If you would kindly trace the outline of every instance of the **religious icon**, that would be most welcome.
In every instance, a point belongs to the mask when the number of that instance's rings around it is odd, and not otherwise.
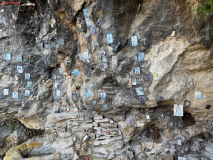
[[[59,38],[59,44],[60,46],[64,46],[64,38]]]
[[[105,51],[103,50],[102,49],[100,54],[102,55],[100,56],[104,56],[105,55]]]
[[[93,84],[90,84],[91,88],[93,88]]]
[[[4,95],[9,95],[9,89],[4,89]]]
[[[86,18],[86,23],[88,27],[93,26],[93,22],[88,18]]]
[[[22,55],[17,55],[17,60],[18,62],[22,62]]]
[[[144,95],[144,92],[142,91],[142,87],[137,87],[139,88],[135,88],[137,93],[137,95],[140,95],[138,96],[143,95]]]
[[[94,45],[94,46],[98,46],[98,44],[97,40],[95,40],[93,41]]]
[[[88,106],[88,109],[92,109],[92,105],[90,103]]]
[[[135,74],[140,74],[140,67],[135,67]]]
[[[28,81],[27,84],[27,88],[31,88],[32,86],[32,81]]]
[[[11,60],[11,53],[5,53],[5,60]]]
[[[56,79],[56,75],[54,75],[54,79]]]
[[[90,90],[86,90],[87,97],[91,97],[91,91]]]
[[[96,101],[92,101],[92,105],[94,106],[98,104],[97,103]]]
[[[137,60],[137,54],[134,55],[135,60]]]
[[[14,99],[18,99],[18,92],[13,92],[13,97]]]
[[[108,108],[108,104],[104,104],[103,107],[104,110],[107,110]]]
[[[96,27],[101,28],[101,19],[97,19],[99,20],[96,22]]]
[[[25,96],[30,96],[30,90],[25,90]]]
[[[43,48],[48,48],[47,41],[44,41],[43,44]]]
[[[139,52],[138,57],[138,61],[143,62],[145,53],[143,52]]]
[[[70,113],[74,113],[74,109],[72,108],[71,107]]]
[[[137,36],[133,36],[132,38],[131,36],[132,46],[137,46],[138,44],[137,40]]]
[[[107,63],[104,63],[104,67],[105,69],[109,67],[108,66]]]
[[[174,115],[177,116],[183,116],[183,105],[180,105],[174,104]]]
[[[78,69],[74,69],[74,76],[78,76],[79,74],[79,70]]]
[[[149,120],[150,120],[150,116],[148,115],[146,115],[146,119]]]
[[[101,99],[106,99],[106,93],[101,93]]]
[[[55,113],[58,113],[58,108],[56,108],[55,111]]]
[[[73,94],[72,97],[72,98],[75,102],[77,99],[77,94]]]
[[[66,67],[71,67],[71,61],[67,61],[66,63]]]
[[[56,43],[55,42],[51,42],[51,46],[53,50],[54,49],[56,48]]]
[[[26,73],[28,74],[25,74],[25,80],[30,80],[30,73]]]
[[[155,72],[153,73],[154,77],[157,77],[159,75]]]
[[[132,85],[136,85],[136,79],[132,79]]]
[[[101,20],[103,17],[103,11],[102,10],[98,12],[98,14]]]
[[[80,83],[76,83],[76,89],[80,89],[81,85]]]
[[[55,83],[55,89],[57,89],[58,85],[58,83]]]
[[[171,35],[171,36],[175,36],[175,31],[173,31]]]
[[[201,92],[195,92],[195,99],[202,99]]]
[[[178,145],[181,145],[181,139],[179,137],[177,140]]]
[[[146,99],[145,96],[139,96],[139,99],[140,103],[145,104]]]
[[[90,13],[89,14],[89,10],[90,9],[86,8],[84,10],[83,8],[84,17],[87,18],[88,18]]]
[[[107,60],[106,56],[103,56],[103,62],[107,62]]]
[[[129,83],[128,83],[130,87],[132,86],[131,81],[131,79],[129,79]]]
[[[60,90],[56,90],[56,93],[57,97],[60,97]]]
[[[78,108],[74,108],[74,113],[78,113]]]
[[[116,56],[112,56],[112,64],[116,64],[115,65],[117,64],[117,60]]]
[[[23,73],[23,67],[21,66],[17,66],[17,72],[19,73]]]
[[[63,74],[63,72],[62,68],[59,68],[59,73],[62,74]]]
[[[93,33],[94,35],[96,31],[96,27],[95,26],[91,26],[92,35]]]
[[[88,59],[88,52],[84,52],[83,60],[84,59]]]
[[[112,33],[108,34],[107,33],[107,38],[108,44],[114,43],[113,42],[113,38]]]

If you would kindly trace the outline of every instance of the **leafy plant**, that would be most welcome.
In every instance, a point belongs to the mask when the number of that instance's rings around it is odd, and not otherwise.
[[[207,0],[203,3],[201,4],[203,5],[199,5],[197,9],[197,12],[202,15],[206,15],[212,13],[213,11],[213,0]]]
[[[11,133],[13,133],[18,123],[17,121],[11,121],[10,126]]]

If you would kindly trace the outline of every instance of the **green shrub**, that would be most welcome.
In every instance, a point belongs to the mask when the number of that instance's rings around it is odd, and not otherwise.
[[[198,6],[197,11],[198,13],[202,15],[206,15],[212,13],[213,11],[213,0],[206,0],[203,4]]]
[[[17,121],[11,121],[10,126],[11,133],[13,133],[18,123]]]

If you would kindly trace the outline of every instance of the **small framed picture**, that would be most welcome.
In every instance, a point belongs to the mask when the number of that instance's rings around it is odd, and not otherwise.
[[[178,160],[185,160],[185,158],[181,157],[178,156]]]
[[[195,92],[195,99],[202,99],[202,97],[201,92]]]
[[[104,56],[105,55],[105,51],[103,50],[102,49],[100,54],[102,55],[100,56]]]
[[[138,57],[137,59],[137,54],[135,54],[134,57],[137,62]]]
[[[96,23],[96,27],[101,28],[101,19],[98,19]]]
[[[138,57],[138,61],[143,62],[145,53],[143,52],[139,52]]]
[[[25,74],[25,80],[30,80],[30,73],[26,73],[28,74]]]
[[[58,85],[58,83],[55,83],[55,89],[57,89]]]
[[[62,74],[63,74],[63,72],[62,68],[59,68],[59,73]]]
[[[9,89],[4,89],[4,95],[9,95]]]
[[[80,89],[81,85],[81,83],[76,83],[76,89]]]
[[[95,26],[91,26],[92,35],[93,33],[94,35],[96,31],[96,27]]]
[[[107,63],[104,63],[104,68],[107,69],[108,67]]]
[[[5,60],[11,60],[11,53],[5,53]]]
[[[144,95],[144,92],[142,91],[142,87],[137,87],[139,88],[135,88],[138,96],[143,95]]]
[[[93,22],[88,18],[84,19],[86,20],[87,27],[89,27],[93,26]]]
[[[71,67],[71,61],[66,61],[66,67]]]
[[[27,88],[31,88],[32,86],[32,81],[28,81],[27,84]]]
[[[73,94],[72,97],[72,98],[75,102],[77,99],[77,94]]]
[[[22,55],[17,55],[17,60],[18,62],[22,62]]]
[[[92,105],[94,106],[98,104],[97,103],[96,101],[92,101]]]
[[[117,64],[117,60],[116,56],[112,56],[112,64],[116,64],[115,65]]]
[[[103,11],[102,10],[98,12],[99,18],[102,19],[103,17]]]
[[[88,77],[92,77],[92,71],[88,71],[87,75]]]
[[[84,60],[88,59],[88,52],[84,52],[83,60],[84,58]]]
[[[92,109],[92,105],[90,103],[88,106],[88,109]]]
[[[139,96],[139,102],[143,104],[145,104],[146,99],[145,96]]]
[[[103,56],[103,62],[107,62],[107,60],[106,56]]]
[[[132,38],[131,36],[132,46],[137,46],[138,44],[137,40],[137,36],[133,36]]]
[[[54,79],[56,79],[56,75],[54,75]]]
[[[60,97],[60,90],[56,90],[56,93],[57,97]]]
[[[108,34],[107,35],[107,40],[108,44],[114,43],[113,42],[113,38],[112,33]]]
[[[86,90],[87,97],[91,97],[91,91],[90,90]]]
[[[64,38],[59,38],[59,44],[60,46],[64,46]]]
[[[140,67],[135,67],[135,74],[140,74]]]
[[[14,99],[18,99],[18,92],[13,92],[13,97]]]
[[[90,87],[93,88],[93,84],[90,84]]]
[[[136,85],[136,79],[132,79],[132,85]]]
[[[23,67],[21,66],[17,66],[17,72],[19,73],[23,73]]]
[[[97,40],[95,40],[93,41],[94,45],[94,46],[98,46],[98,44]]]
[[[78,76],[79,74],[79,70],[78,69],[74,69],[74,76]]]
[[[78,113],[78,108],[74,108],[74,113]]]
[[[104,104],[103,107],[104,110],[107,110],[108,108],[108,104]]]
[[[106,93],[101,93],[101,99],[106,99]]]
[[[131,88],[132,85],[131,78],[130,80],[129,78],[129,83],[128,83]]]
[[[74,109],[72,107],[70,110],[70,113],[74,113]]]
[[[25,90],[25,96],[30,96],[30,90]]]
[[[174,104],[174,116],[183,116],[183,105],[180,105]]]
[[[90,9],[86,8],[84,10],[83,8],[84,17],[87,18],[88,18],[90,13],[89,14],[89,10]]]
[[[56,43],[55,42],[51,42],[51,46],[53,50],[54,49],[56,48]]]

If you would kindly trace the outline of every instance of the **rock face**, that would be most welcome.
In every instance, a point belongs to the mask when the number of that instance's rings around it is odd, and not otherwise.
[[[212,131],[213,111],[211,106],[213,102],[213,91],[211,87],[213,72],[213,20],[213,14],[202,15],[196,10],[206,1],[188,0],[99,0],[32,0],[31,3],[35,3],[35,7],[25,7],[21,4],[27,4],[27,0],[21,0],[19,4],[9,4],[3,3],[0,7],[0,39],[1,43],[0,78],[0,154],[5,160],[18,159],[46,159],[79,160],[89,159],[138,160],[175,159],[182,157],[188,160],[195,160],[203,158],[213,159]],[[13,127],[11,120],[20,121],[25,127]]]

